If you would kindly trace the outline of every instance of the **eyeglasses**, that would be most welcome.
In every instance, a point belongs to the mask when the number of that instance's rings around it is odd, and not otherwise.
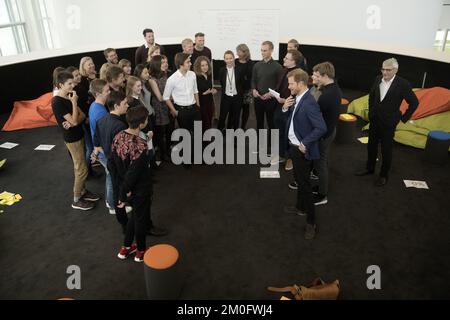
[[[395,69],[390,69],[382,68],[381,71],[384,72],[382,71],[390,72],[394,70]]]

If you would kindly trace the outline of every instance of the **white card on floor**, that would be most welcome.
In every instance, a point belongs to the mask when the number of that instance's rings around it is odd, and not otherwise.
[[[278,170],[272,170],[269,168],[261,168],[260,173],[260,178],[270,178],[274,179],[276,178],[280,178],[280,174]]]
[[[156,161],[156,165],[159,167],[161,165],[162,161]]]
[[[8,149],[12,149],[17,146],[19,145],[19,144],[8,142],[2,144],[1,143],[0,148]]]
[[[35,148],[35,150],[42,151],[48,151],[52,150],[55,146],[56,145],[46,145],[42,144],[44,145],[39,145],[39,146]]]
[[[416,181],[408,180],[404,180],[405,185],[407,188],[414,187],[412,188],[425,189],[429,189],[429,188],[426,182],[422,181]]]

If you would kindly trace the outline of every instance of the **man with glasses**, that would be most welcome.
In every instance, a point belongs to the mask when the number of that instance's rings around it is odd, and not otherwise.
[[[419,102],[408,81],[398,76],[397,75],[399,64],[394,57],[383,62],[381,71],[382,75],[377,77],[369,95],[369,118],[370,122],[367,165],[365,170],[356,173],[357,176],[369,175],[374,173],[378,151],[378,142],[381,140],[382,165],[379,177],[375,184],[378,186],[384,186],[387,182],[392,160],[392,149],[395,130],[400,120],[405,123],[409,120],[418,106]],[[400,106],[405,99],[409,106],[403,116],[400,110]]]

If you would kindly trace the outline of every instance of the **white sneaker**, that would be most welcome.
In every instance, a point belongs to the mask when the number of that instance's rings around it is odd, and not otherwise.
[[[109,214],[114,215],[116,214],[115,210],[113,209],[108,209],[109,213]]]

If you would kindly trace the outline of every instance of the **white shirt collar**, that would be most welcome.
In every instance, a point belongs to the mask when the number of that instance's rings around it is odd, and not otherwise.
[[[309,90],[308,88],[307,90],[300,95],[299,94],[296,98],[296,104],[298,104],[302,98]]]
[[[386,84],[390,84],[388,85],[392,84],[392,83],[394,80],[396,76],[395,74],[394,76],[391,80],[387,81],[383,79],[385,78],[382,78],[382,82]]]

